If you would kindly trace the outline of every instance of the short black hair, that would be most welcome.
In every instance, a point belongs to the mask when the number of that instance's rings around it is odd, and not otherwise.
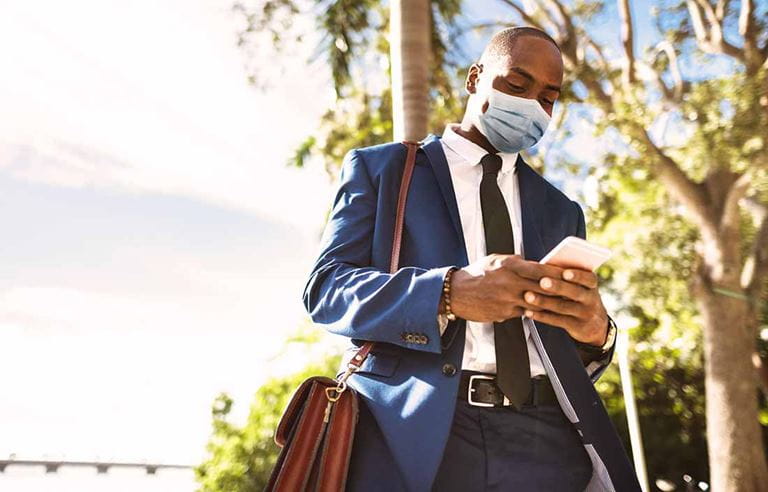
[[[536,37],[550,41],[560,52],[560,47],[552,37],[544,31],[534,27],[526,26],[509,27],[495,33],[490,40],[485,48],[481,57],[481,61],[488,63],[493,63],[509,55],[517,39],[524,36]]]

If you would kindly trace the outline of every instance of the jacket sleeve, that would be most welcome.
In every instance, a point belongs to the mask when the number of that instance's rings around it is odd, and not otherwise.
[[[437,353],[441,352],[438,310],[443,280],[450,266],[432,269],[404,267],[391,274],[371,266],[371,256],[374,227],[377,213],[393,213],[389,211],[377,211],[377,193],[360,152],[352,149],[344,158],[340,178],[340,186],[336,195],[330,217],[323,234],[320,254],[313,267],[303,293],[303,302],[312,320],[332,333],[363,340],[387,342],[408,348]]]
[[[593,383],[597,381],[610,364],[612,360],[615,349],[615,341],[609,351],[599,359],[589,362],[585,368],[589,376]],[[584,214],[581,207],[578,203],[574,202],[573,203],[577,211],[577,230],[576,235],[582,239],[586,239],[586,227]],[[615,323],[609,315],[609,325]]]

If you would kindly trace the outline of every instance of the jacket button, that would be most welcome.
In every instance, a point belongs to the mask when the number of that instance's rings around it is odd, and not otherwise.
[[[453,364],[449,363],[447,363],[442,366],[442,373],[447,376],[453,376],[456,372],[456,368]]]

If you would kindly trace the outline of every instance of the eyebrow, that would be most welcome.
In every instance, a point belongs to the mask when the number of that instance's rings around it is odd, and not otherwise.
[[[528,72],[521,68],[517,67],[511,67],[510,71],[511,70],[517,73],[527,79],[531,81],[535,80],[533,76]],[[561,88],[559,86],[548,84],[544,87],[557,92],[561,92]]]

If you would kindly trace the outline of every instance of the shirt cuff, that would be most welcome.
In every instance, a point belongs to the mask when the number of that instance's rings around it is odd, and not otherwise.
[[[438,322],[440,335],[442,336],[446,329],[448,324],[448,319],[446,314],[444,313],[438,313],[437,320]]]

